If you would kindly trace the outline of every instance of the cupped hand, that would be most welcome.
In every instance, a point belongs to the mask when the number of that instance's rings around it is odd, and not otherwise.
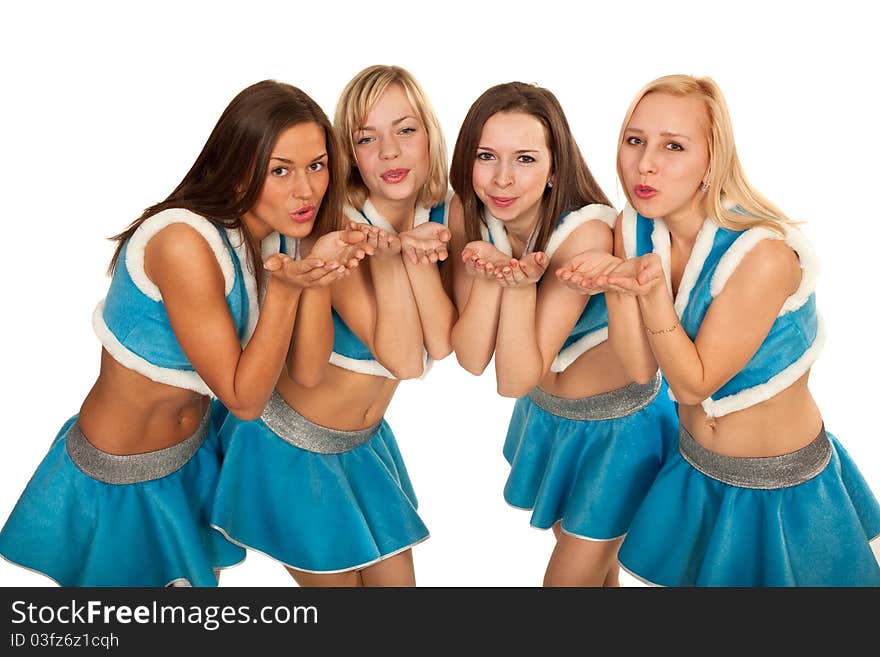
[[[478,278],[483,278],[497,282],[497,273],[505,267],[510,265],[511,257],[498,250],[494,245],[485,241],[474,241],[467,244],[462,251],[461,257],[468,274]]]
[[[353,222],[349,225],[352,230],[357,230],[363,234],[367,245],[371,246],[373,250],[372,257],[379,260],[386,260],[399,255],[401,251],[401,242],[399,237],[373,225],[361,223]]]
[[[343,266],[348,270],[355,268],[363,258],[374,253],[375,249],[369,242],[361,231],[350,228],[328,233],[318,238],[308,254],[309,258],[316,258],[328,262],[335,262]]]
[[[520,259],[511,258],[508,265],[503,266],[496,274],[499,283],[504,287],[518,287],[530,285],[537,283],[545,273],[549,260],[544,252],[533,252]]]
[[[445,260],[448,256],[447,244],[452,236],[449,229],[442,224],[435,222],[427,221],[412,229],[399,234],[402,256],[411,264],[431,264]]]
[[[582,294],[597,294],[605,292],[612,288],[609,284],[608,275],[618,267],[623,261],[606,251],[598,250],[588,250],[578,254],[555,271],[556,277],[569,288]]]
[[[334,261],[326,261],[320,258],[310,257],[300,260],[296,260],[285,254],[278,253],[270,256],[265,260],[263,265],[264,269],[270,273],[271,279],[279,282],[289,287],[302,289],[327,285],[346,275],[350,271],[346,266]]]
[[[627,260],[621,264],[608,274],[608,284],[616,290],[635,296],[643,296],[655,289],[659,281],[665,280],[665,274],[659,256],[653,252],[645,255]]]

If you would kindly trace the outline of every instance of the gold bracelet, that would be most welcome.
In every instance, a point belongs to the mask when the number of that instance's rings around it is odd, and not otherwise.
[[[677,320],[672,326],[664,329],[658,330],[653,330],[643,324],[642,326],[648,333],[652,335],[656,335],[668,333],[674,331],[681,323]]]

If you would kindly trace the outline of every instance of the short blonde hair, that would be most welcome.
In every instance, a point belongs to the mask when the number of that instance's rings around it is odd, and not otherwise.
[[[722,92],[712,78],[678,74],[661,77],[649,83],[638,92],[629,107],[621,127],[618,144],[617,170],[619,179],[623,181],[619,155],[626,129],[639,102],[649,93],[663,93],[675,96],[697,97],[705,104],[709,121],[709,172],[707,176],[709,204],[713,219],[723,227],[739,231],[756,226],[763,226],[781,234],[785,233],[787,226],[795,224],[783,212],[750,185],[746,178],[737,155],[730,116]],[[631,205],[630,190],[624,189],[628,200]]]
[[[406,70],[398,66],[374,65],[359,72],[345,87],[336,106],[334,125],[349,161],[345,187],[346,202],[354,207],[362,208],[368,196],[369,192],[356,166],[353,133],[363,122],[384,91],[392,84],[398,84],[404,91],[411,105],[427,131],[429,142],[429,168],[427,180],[419,195],[418,202],[428,207],[434,207],[446,198],[448,184],[446,144],[436,115],[426,95],[414,77]]]

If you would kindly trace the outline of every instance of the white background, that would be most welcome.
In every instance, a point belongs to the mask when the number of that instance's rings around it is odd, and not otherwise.
[[[573,5],[554,2],[427,3],[255,2],[225,5],[214,2],[135,3],[47,2],[0,11],[2,236],[2,429],[0,433],[0,521],[4,521],[62,423],[77,410],[98,372],[99,344],[90,327],[91,311],[107,289],[105,271],[113,245],[104,239],[122,229],[146,207],[164,198],[187,171],[224,107],[239,90],[261,79],[274,78],[302,87],[331,115],[342,86],[364,66],[380,62],[403,65],[419,79],[436,108],[451,152],[464,113],[480,93],[493,84],[514,80],[539,83],[558,95],[594,175],[619,209],[625,200],[616,183],[615,150],[620,121],[632,97],[642,85],[662,74],[679,72],[713,76],[727,95],[741,160],[752,183],[793,218],[803,221],[824,265],[817,293],[830,336],[810,382],[828,428],[844,442],[873,488],[880,495],[876,378],[880,363],[876,341],[878,213],[880,134],[876,94],[878,51],[874,20],[856,2],[790,3],[626,2]],[[508,471],[500,451],[513,401],[496,396],[491,368],[480,378],[465,373],[452,357],[437,364],[427,380],[402,383],[388,413],[420,499],[420,511],[433,536],[413,551],[420,586],[538,586],[553,543],[552,534],[529,528],[527,513],[508,508],[500,494]],[[244,564],[222,575],[223,586],[288,586],[294,584],[278,564],[252,552]],[[0,585],[44,586],[48,580],[2,561]]]

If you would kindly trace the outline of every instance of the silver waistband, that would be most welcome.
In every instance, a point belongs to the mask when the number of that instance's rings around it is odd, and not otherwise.
[[[538,387],[533,388],[527,395],[537,405],[553,415],[574,420],[605,420],[623,417],[641,410],[653,401],[661,386],[661,375],[659,370],[650,382],[645,384],[631,383],[625,386],[608,392],[577,399],[571,399],[554,396]]]
[[[768,457],[735,457],[723,455],[710,451],[701,446],[684,427],[680,428],[679,448],[682,455],[692,466],[704,474],[721,482],[745,488],[762,489],[777,489],[798,485],[811,479],[823,471],[831,459],[832,448],[823,426],[817,437],[805,447],[787,454]]]
[[[334,429],[316,424],[299,414],[296,410],[289,406],[277,391],[273,391],[261,417],[262,421],[279,437],[292,445],[312,452],[324,454],[336,454],[349,451],[368,441],[379,429],[381,422],[361,430],[347,431]]]
[[[111,484],[130,484],[154,480],[164,477],[176,471],[188,462],[201,446],[206,436],[210,417],[210,409],[202,419],[195,433],[188,438],[172,446],[151,452],[126,455],[116,455],[105,452],[92,445],[82,433],[77,421],[68,431],[66,439],[67,452],[74,464],[83,472],[94,479]]]

